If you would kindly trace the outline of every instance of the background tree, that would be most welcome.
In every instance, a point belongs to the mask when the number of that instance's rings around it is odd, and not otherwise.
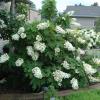
[[[32,10],[36,10],[36,5],[34,3],[30,1],[30,7]]]
[[[16,7],[17,5],[16,10],[17,14],[24,14],[26,17],[29,9],[29,6],[27,4],[23,3],[17,3]]]
[[[41,13],[42,18],[49,20],[53,19],[57,14],[56,3],[56,1],[54,0],[43,0],[42,4],[42,8]]]
[[[57,25],[61,25],[62,28],[70,28],[71,19],[70,16],[69,16],[65,13],[59,13],[55,20],[54,20]]]
[[[98,4],[99,3],[95,2],[90,6],[98,6]]]
[[[5,2],[11,2],[10,12],[11,16],[15,16],[16,12],[16,4],[18,3],[22,3],[20,2],[27,4],[25,3],[29,4],[33,3],[29,1],[31,0],[0,0],[0,2],[4,1]]]

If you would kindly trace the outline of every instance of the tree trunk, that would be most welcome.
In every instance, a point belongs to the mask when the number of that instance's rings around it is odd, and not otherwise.
[[[14,17],[15,15],[15,0],[11,0],[11,4],[10,11],[11,16]]]

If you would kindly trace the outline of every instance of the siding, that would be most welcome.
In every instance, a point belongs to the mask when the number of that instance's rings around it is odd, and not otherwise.
[[[77,18],[77,22],[79,22],[81,24],[82,28],[94,28],[94,26],[96,18]]]
[[[33,20],[41,20],[41,16],[39,12],[34,10],[33,12],[33,10],[29,10],[28,15],[28,19],[31,23]]]

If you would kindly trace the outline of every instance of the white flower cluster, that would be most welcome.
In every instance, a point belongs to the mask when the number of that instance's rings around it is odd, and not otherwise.
[[[18,15],[16,18],[18,21],[21,21],[25,19],[25,15],[23,14]]]
[[[81,24],[77,22],[72,21],[71,24],[71,28],[76,28],[81,26]]]
[[[91,76],[89,76],[90,83],[91,81],[92,83],[95,82],[100,82],[100,78],[95,77]]]
[[[21,33],[20,36],[23,40],[24,39],[26,38],[26,34],[25,33]]]
[[[24,62],[25,61],[21,58],[18,58],[15,63],[17,67],[20,67]]]
[[[86,42],[86,40],[85,40],[80,37],[76,39],[78,40],[78,42],[82,44],[85,44]]]
[[[25,39],[26,38],[26,34],[23,32],[25,32],[25,28],[24,27],[20,27],[18,31],[18,33],[22,39]]]
[[[77,22],[78,21],[74,18],[72,18],[71,21],[71,28],[76,28],[81,26],[81,24]]]
[[[36,40],[40,42],[41,40],[42,42],[42,37],[39,35],[37,35],[36,38]]]
[[[64,63],[60,64],[66,69],[70,69],[69,63],[65,60],[65,61],[62,62]]]
[[[73,47],[73,46],[69,41],[65,41],[64,46],[64,48],[68,49],[68,51],[75,51],[75,47]]]
[[[42,79],[43,77],[42,73],[39,67],[36,67],[32,69],[32,73],[35,75],[33,76],[39,79]]]
[[[9,60],[9,56],[6,52],[5,54],[1,55],[0,59],[0,63],[4,63]]]
[[[80,61],[81,59],[79,54],[76,58],[77,61]]]
[[[34,61],[38,60],[39,56],[39,53],[35,51],[34,50],[32,46],[28,46],[26,47],[27,51],[27,54],[32,57],[33,62]]]
[[[75,78],[74,78],[71,80],[72,88],[75,90],[79,89],[78,82],[79,81]]]
[[[85,51],[79,48],[77,50],[78,55],[84,55],[85,53]]]
[[[84,30],[86,29],[82,30],[84,32],[84,36],[87,40],[91,40],[91,38],[94,38],[95,40],[96,36],[96,32],[95,31],[91,29],[92,30]]]
[[[42,30],[46,29],[50,26],[49,22],[45,22],[38,24],[37,27],[38,30]]]
[[[60,53],[60,48],[56,47],[55,50],[55,55],[58,55],[59,51]]]
[[[61,19],[65,21],[67,19],[65,17],[61,17],[63,18]]]
[[[60,70],[55,70],[57,71],[53,72],[53,76],[55,81],[57,81],[59,86],[61,86],[61,83],[63,79],[70,78],[71,76],[71,75]]]
[[[37,35],[36,38],[37,41],[34,42],[34,49],[41,52],[42,53],[45,51],[46,47],[45,43],[41,42],[42,41],[42,37],[39,35]]]
[[[80,31],[79,29],[76,33],[76,35],[79,37],[77,39],[79,43],[83,43],[81,44],[87,43],[87,48],[91,48],[91,47],[96,45],[97,43],[98,41],[99,43],[100,35],[98,33],[97,35],[95,31],[91,29],[92,30],[82,29]]]
[[[84,29],[79,30],[75,29],[77,30],[73,29],[75,30],[70,29],[66,29],[66,32],[72,34],[70,35],[74,37],[72,38],[76,38],[77,42],[81,44],[85,44],[86,48],[89,49],[94,46],[96,46],[97,43],[100,43],[100,34],[95,32],[94,30],[90,30]]]
[[[18,34],[22,34],[21,33],[25,32],[25,28],[24,27],[20,27],[18,31]]]
[[[6,26],[3,20],[0,19],[0,27],[1,29],[6,27]]]
[[[26,37],[26,34],[23,32],[25,32],[25,28],[24,27],[20,27],[17,33],[13,35],[12,36],[12,40],[18,41],[20,38],[23,39],[27,38]]]
[[[99,31],[96,35],[95,42],[98,43],[96,42],[100,43],[100,33]]]
[[[56,26],[56,32],[58,33],[65,34],[67,32],[59,26]]]
[[[83,63],[84,68],[85,72],[89,75],[92,75],[98,71],[91,66],[91,65],[84,62]]]
[[[76,22],[78,20],[75,18],[71,18],[72,21]]]
[[[39,53],[36,51],[40,51],[42,53],[45,51],[46,47],[45,43],[40,42],[42,41],[42,37],[39,35],[36,36],[36,41],[34,43],[34,49],[32,46],[28,46],[26,47],[27,51],[27,54],[32,57],[32,58],[34,61],[38,60],[39,56]]]
[[[28,46],[26,47],[27,51],[27,53],[30,57],[31,56],[33,55],[33,51],[34,51],[32,46]]]
[[[67,14],[67,15],[72,16],[74,13],[74,11],[69,11]]]
[[[73,34],[75,30],[73,30],[69,28],[67,28],[66,31],[68,33]]]
[[[13,36],[12,34],[12,40],[18,41],[20,37],[19,36],[18,34],[14,34]]]
[[[93,62],[98,65],[100,65],[100,59],[98,58],[93,58]]]
[[[75,73],[78,74],[80,73],[78,69],[75,69]]]
[[[45,51],[46,47],[45,43],[44,43],[37,41],[35,43],[34,41],[34,46],[35,50],[40,51],[42,53]]]
[[[0,80],[0,84],[4,84],[7,80],[4,78]]]

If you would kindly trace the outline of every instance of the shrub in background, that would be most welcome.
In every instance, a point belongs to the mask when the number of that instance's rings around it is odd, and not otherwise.
[[[96,32],[100,32],[100,18],[98,18],[95,23],[95,28]]]

